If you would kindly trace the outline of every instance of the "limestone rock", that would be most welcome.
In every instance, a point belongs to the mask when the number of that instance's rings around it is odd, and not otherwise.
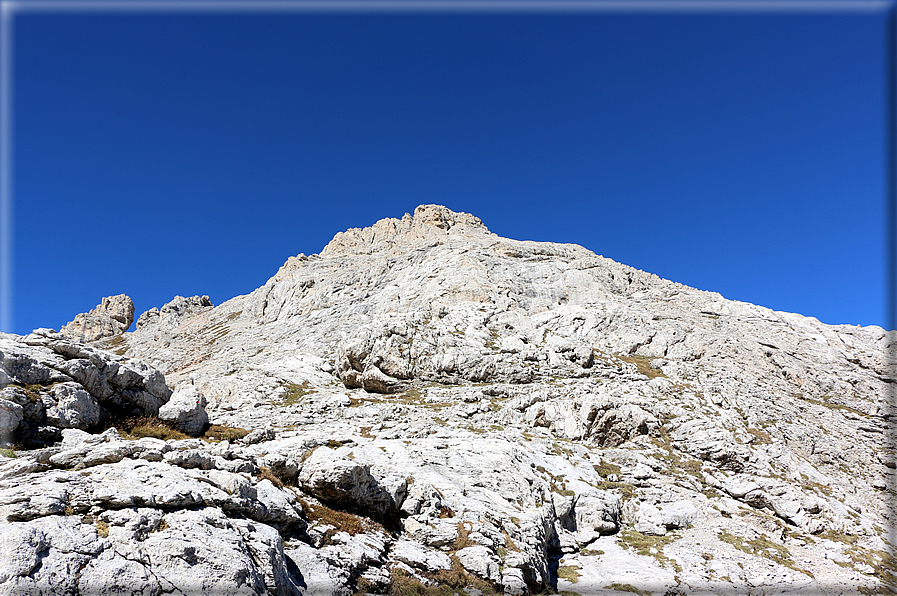
[[[0,333],[0,367],[7,384],[0,389],[0,398],[21,408],[10,407],[4,419],[12,437],[3,437],[10,442],[17,441],[24,445],[35,445],[59,439],[59,428],[87,429],[97,424],[112,412],[154,416],[172,394],[161,372],[136,359],[129,359],[102,351],[94,347],[69,341],[63,334],[47,330],[39,330],[25,337]],[[19,420],[13,428],[12,420]]]
[[[368,467],[351,460],[339,456],[331,448],[321,447],[316,449],[304,463],[298,477],[299,484],[302,488],[323,501],[339,505],[358,508],[363,511],[369,511],[378,517],[393,513],[401,506],[401,502],[396,502],[391,494],[381,486],[371,474]]]
[[[98,306],[89,312],[76,315],[73,321],[63,326],[60,332],[68,339],[83,343],[93,342],[100,339],[120,335],[129,329],[133,321],[134,311],[134,304],[130,297],[122,294],[115,296],[105,297]]]
[[[577,496],[575,503],[574,510],[577,533],[577,539],[582,543],[587,544],[601,535],[614,533],[619,530],[621,522],[621,504],[619,498],[609,493],[594,492]]]
[[[73,382],[66,382],[52,386],[49,393],[51,406],[46,408],[46,421],[50,424],[63,428],[75,428],[86,429],[96,424],[100,419],[102,414],[99,402],[77,383]]]
[[[481,578],[497,582],[501,580],[501,572],[499,563],[496,557],[490,550],[483,546],[470,546],[457,551],[456,556],[463,567]]]
[[[273,440],[276,438],[276,434],[273,429],[267,428],[269,429],[256,429],[252,431],[244,437],[243,436],[242,442],[248,445],[250,445]]]
[[[208,425],[208,415],[205,408],[207,404],[205,397],[192,385],[185,385],[177,389],[171,396],[168,402],[159,408],[159,418],[173,423],[177,429],[186,434],[196,436],[202,433]]]
[[[395,559],[422,570],[429,571],[447,570],[451,568],[451,561],[448,555],[438,550],[425,547],[416,542],[408,540],[400,540],[393,545],[390,554]]]
[[[621,586],[654,593],[874,593],[894,582],[885,528],[893,526],[888,490],[897,480],[888,426],[897,334],[876,327],[830,326],[810,318],[734,301],[635,270],[575,245],[500,239],[473,216],[426,204],[412,214],[337,234],[320,254],[292,256],[260,289],[213,307],[206,297],[178,298],[141,316],[135,331],[84,345],[45,329],[23,338],[0,334],[0,421],[29,443],[16,445],[16,458],[0,458],[0,593],[105,593],[129,589],[144,593],[386,594],[418,581],[432,589],[437,577],[515,595],[560,591],[595,594]],[[113,429],[95,436],[81,430],[94,411],[157,414],[171,397],[166,382],[206,396],[208,422],[254,431],[236,441],[128,439]],[[451,592],[475,592],[469,585],[451,585]]]
[[[23,418],[23,410],[22,406],[14,402],[3,399],[0,399],[0,444],[7,446],[12,445],[15,432]]]

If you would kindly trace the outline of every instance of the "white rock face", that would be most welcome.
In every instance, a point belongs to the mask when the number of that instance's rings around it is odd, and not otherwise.
[[[125,294],[115,296],[105,297],[98,306],[89,312],[76,315],[73,321],[63,326],[60,331],[67,339],[82,343],[88,343],[103,338],[118,336],[127,330],[133,322],[134,310],[133,300]]]
[[[426,204],[410,215],[338,234],[318,255],[291,257],[263,287],[214,307],[205,297],[181,298],[141,315],[135,332],[99,339],[89,349],[48,332],[0,338],[0,427],[54,435],[57,444],[0,459],[0,594],[59,591],[68,593],[383,594],[448,586],[451,593],[528,594],[558,590],[587,595],[643,590],[658,594],[856,594],[880,591],[895,580],[888,556],[896,466],[889,425],[897,336],[876,327],[828,326],[809,318],[724,299],[614,262],[575,245],[514,241],[491,234],[477,217]],[[254,431],[237,442],[124,440],[113,428],[98,436],[80,430],[93,411],[85,394],[103,409],[119,405],[165,415],[206,396],[208,422]],[[185,388],[170,399],[166,382]]]

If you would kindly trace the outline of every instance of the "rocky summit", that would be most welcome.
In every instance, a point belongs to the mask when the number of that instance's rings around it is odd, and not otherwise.
[[[725,299],[622,265],[577,245],[509,240],[495,235],[475,216],[425,204],[406,216],[339,233],[319,254],[291,256],[263,287],[214,307],[207,296],[180,298],[141,314],[132,333],[133,303],[125,296],[110,298],[63,329],[0,337],[0,594],[307,595],[655,594],[884,594],[893,587],[895,455],[892,438],[895,334],[877,327],[831,326],[810,318]]]

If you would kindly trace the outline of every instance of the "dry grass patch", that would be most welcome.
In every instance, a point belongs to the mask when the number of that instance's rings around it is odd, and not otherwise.
[[[827,496],[833,496],[833,491],[829,486],[813,481],[809,480],[808,476],[802,473],[801,474],[801,486],[813,488]]]
[[[91,429],[92,432],[102,432],[114,427],[118,430],[122,438],[133,440],[147,437],[165,440],[181,440],[194,438],[176,429],[173,422],[163,420],[153,416],[133,415],[114,416],[102,421],[100,426]],[[198,437],[208,442],[235,441],[244,437],[250,432],[246,429],[224,425],[210,425],[203,434]]]
[[[677,572],[681,571],[681,567],[673,560],[666,556],[663,552],[664,547],[672,542],[676,537],[671,535],[655,536],[643,534],[634,530],[623,530],[616,536],[622,545],[631,549],[640,555],[653,557],[660,563],[665,566],[672,566]]]
[[[243,438],[250,432],[249,430],[237,427],[231,427],[224,425],[211,425],[201,438],[216,442],[225,440],[230,441],[235,441]]]
[[[107,538],[109,534],[109,524],[106,522],[101,520],[97,520],[95,525],[98,535],[104,538]]]
[[[470,546],[477,546],[477,543],[470,540],[469,535],[473,527],[471,523],[462,521],[457,523],[457,536],[453,545],[453,550],[457,551]]]
[[[580,576],[579,572],[581,569],[581,567],[575,566],[559,566],[557,573],[558,577],[567,581],[571,583],[578,583]]]
[[[452,596],[456,592],[452,587],[445,585],[426,585],[403,569],[399,568],[393,568],[390,572],[390,582],[387,594],[390,596]],[[356,594],[364,594],[360,589]]]
[[[509,551],[515,551],[520,552],[521,550],[516,544],[506,530],[502,529],[502,533],[504,538],[505,544],[505,549]]]
[[[307,395],[315,393],[306,380],[303,384],[285,383],[283,386],[286,391],[283,395],[279,405],[284,406],[292,406],[299,402]]]
[[[266,479],[279,488],[283,488],[284,484],[280,477],[277,476],[270,468],[264,467],[260,467],[260,470],[257,476],[259,482]]]
[[[812,577],[814,577],[810,571],[797,567],[792,559],[790,551],[784,546],[771,541],[763,536],[754,539],[746,540],[741,537],[733,535],[723,530],[718,536],[720,540],[729,544],[741,551],[751,555],[764,557],[779,564]]]
[[[612,474],[621,475],[622,471],[621,467],[617,465],[604,460],[602,460],[599,464],[593,465],[593,469],[602,477],[606,477]]]
[[[407,390],[403,393],[398,395],[396,398],[397,401],[403,401],[407,403],[420,403],[422,396],[420,389],[413,387]]]
[[[331,536],[338,532],[345,532],[353,536],[361,533],[378,532],[386,533],[384,526],[376,521],[345,511],[333,509],[322,504],[312,504],[302,498],[298,498],[309,521],[318,524],[331,526],[335,529],[328,530],[325,536],[325,545]]]
[[[542,466],[538,466],[536,469],[540,472],[547,475],[549,479],[550,490],[561,495],[571,497],[575,497],[575,491],[567,489],[567,487],[564,474],[559,475],[555,475]]]
[[[838,410],[852,413],[866,418],[870,418],[870,415],[865,412],[842,404],[832,403],[828,400],[834,399],[834,396],[826,395],[822,397],[822,400],[818,400],[798,394],[793,394],[791,395],[810,403],[823,406],[831,410]]]
[[[390,585],[387,592],[388,596],[452,596],[456,594],[467,594],[466,588],[474,588],[485,596],[490,596],[500,594],[500,590],[490,582],[481,579],[467,572],[456,558],[451,556],[451,569],[432,572],[421,572],[421,576],[431,583],[426,584],[406,571],[400,568],[392,568],[390,576]],[[362,580],[357,583],[356,596],[363,594],[367,584]]]
[[[35,403],[40,401],[40,391],[46,387],[39,384],[32,384],[10,383],[6,386],[17,388],[22,390],[28,398],[30,402]],[[53,385],[51,384],[46,386],[49,387]]]
[[[628,483],[620,482],[602,481],[593,486],[600,490],[616,490],[620,492],[623,499],[630,499],[636,496],[636,491],[634,486]]]
[[[651,379],[659,377],[666,377],[666,375],[661,371],[650,366],[650,361],[655,358],[638,355],[628,355],[616,354],[616,357],[625,362],[635,364],[639,373],[644,375]]]
[[[165,440],[173,439],[180,440],[192,438],[187,435],[175,429],[172,423],[150,416],[130,416],[121,418],[113,418],[105,421],[103,431],[115,427],[124,438],[134,440],[147,437]]]
[[[641,589],[635,587],[630,584],[623,584],[615,582],[606,587],[616,591],[622,591],[631,592],[637,594],[641,596],[652,596],[652,593],[649,591]]]
[[[755,428],[749,428],[751,427],[745,429],[747,433],[751,434],[755,439],[751,443],[758,444],[768,444],[772,443],[772,437],[766,431]]]

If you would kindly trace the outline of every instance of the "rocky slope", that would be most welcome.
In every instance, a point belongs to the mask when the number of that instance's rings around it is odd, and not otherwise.
[[[890,429],[896,335],[875,327],[828,326],[810,318],[723,299],[611,261],[576,245],[514,241],[494,235],[474,216],[427,204],[407,216],[340,233],[317,255],[291,257],[262,288],[214,307],[206,297],[180,298],[140,315],[135,332],[95,338],[89,346],[44,329],[22,337],[0,336],[0,422],[8,441],[27,439],[0,471],[0,593],[284,594],[569,593],[867,593],[883,591],[894,581],[891,561],[895,459]],[[209,425],[244,428],[226,440],[137,438],[108,427],[124,411],[162,417],[194,436]]]

